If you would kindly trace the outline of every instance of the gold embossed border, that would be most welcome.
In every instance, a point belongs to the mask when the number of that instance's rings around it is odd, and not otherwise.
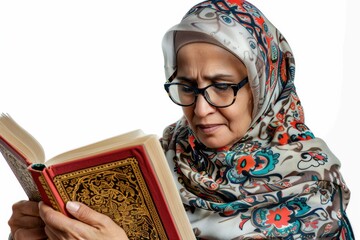
[[[82,202],[89,206],[93,209],[110,217],[124,229],[130,239],[167,239],[166,233],[164,229],[153,201],[135,157],[131,157],[113,162],[64,174],[54,177],[54,183],[62,199],[66,202],[72,200]]]
[[[55,210],[60,211],[60,207],[57,201],[55,201],[55,198],[52,191],[51,191],[49,186],[48,184],[42,175],[39,176],[39,181],[41,184],[52,206]]]

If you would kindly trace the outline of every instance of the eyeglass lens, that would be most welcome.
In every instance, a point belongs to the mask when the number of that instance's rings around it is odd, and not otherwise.
[[[203,95],[207,101],[211,104],[215,106],[226,106],[232,103],[234,99],[234,92],[232,88],[227,84],[216,84],[206,87],[203,91]],[[171,84],[169,87],[169,92],[170,96],[174,102],[181,105],[186,106],[192,105],[196,101],[197,92],[196,88],[194,88],[185,84],[177,83],[179,84]]]

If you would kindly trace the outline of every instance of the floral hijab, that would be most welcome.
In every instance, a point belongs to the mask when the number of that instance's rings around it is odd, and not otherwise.
[[[295,63],[291,49],[284,37],[255,6],[246,1],[236,0],[214,0],[203,2],[191,8],[179,24],[170,29],[164,36],[163,43],[166,76],[169,80],[176,70],[176,54],[174,48],[174,35],[177,31],[200,32],[208,35],[240,59],[247,67],[249,82],[252,91],[254,103],[253,121],[245,136],[230,148],[216,149],[209,149],[196,139],[184,118],[166,128],[163,135],[162,142],[169,164],[174,170],[173,174],[196,236],[200,239],[251,239],[272,238],[295,239],[353,239],[353,234],[345,212],[351,194],[339,173],[340,162],[331,152],[323,140],[316,138],[304,123],[304,113],[294,86]]]

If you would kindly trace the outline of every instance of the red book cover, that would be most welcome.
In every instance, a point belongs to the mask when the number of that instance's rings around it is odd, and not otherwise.
[[[66,214],[65,205],[69,200],[82,202],[94,209],[102,213],[107,215],[124,228],[130,238],[175,239],[181,239],[175,224],[169,210],[160,184],[144,146],[138,145],[93,156],[69,162],[61,163],[38,169],[39,165],[33,165],[29,168],[38,186],[44,202],[52,206],[56,209]],[[135,227],[149,230],[140,237],[141,232],[131,232]]]
[[[65,208],[65,203],[60,196],[57,191],[49,175],[45,166],[46,165],[40,164],[32,164],[32,165],[28,167],[28,170],[32,176],[33,179],[37,187],[41,197],[41,200],[46,204],[53,207],[56,210],[61,212],[66,215],[70,217],[70,214],[68,214]]]

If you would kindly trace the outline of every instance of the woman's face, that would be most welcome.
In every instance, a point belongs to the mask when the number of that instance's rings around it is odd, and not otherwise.
[[[218,148],[230,146],[243,137],[250,126],[253,106],[252,101],[252,94],[248,83],[244,87],[239,90],[235,101],[231,106],[224,108],[217,108],[212,106],[206,101],[202,95],[198,95],[197,99],[194,105],[187,107],[183,107],[183,111],[186,118],[197,139],[210,148]],[[190,43],[179,49],[177,56],[177,63],[178,65],[176,78],[189,84],[202,88],[214,83],[226,83],[237,84],[247,76],[246,68],[242,62],[232,54],[219,46],[207,43]]]

